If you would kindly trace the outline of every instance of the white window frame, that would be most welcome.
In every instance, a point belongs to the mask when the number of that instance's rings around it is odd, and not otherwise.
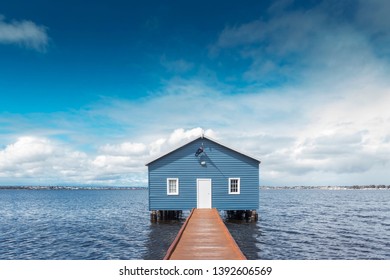
[[[240,178],[229,178],[229,188],[228,190],[229,194],[240,194]],[[231,186],[232,180],[237,180],[237,191],[233,192],[232,191],[231,189],[232,185]]]
[[[167,178],[167,195],[179,195],[179,179],[177,178]],[[170,187],[170,181],[175,181],[176,183],[176,190],[175,192],[171,192]]]

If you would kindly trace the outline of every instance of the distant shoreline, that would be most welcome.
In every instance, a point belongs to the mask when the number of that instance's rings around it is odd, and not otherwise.
[[[126,187],[104,186],[53,186],[0,186],[0,190],[143,190],[148,188],[146,187]]]
[[[390,185],[355,185],[351,186],[260,186],[261,191],[262,190],[314,190],[390,190]]]
[[[354,185],[352,186],[259,186],[260,190],[390,190],[390,185]],[[0,186],[0,190],[142,190],[149,189],[146,187],[129,187],[107,186]]]

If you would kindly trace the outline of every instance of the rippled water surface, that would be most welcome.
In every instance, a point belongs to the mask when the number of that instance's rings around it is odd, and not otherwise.
[[[259,218],[258,224],[242,224],[228,223],[231,233],[250,259],[296,259],[300,260],[315,259],[390,259],[390,191],[386,190],[265,190],[261,192]],[[255,243],[255,248],[251,245]]]
[[[143,190],[0,190],[0,259],[155,259],[160,257],[173,239],[181,226],[179,222],[151,225],[147,208],[147,191]],[[164,233],[165,239],[158,238]]]
[[[0,259],[161,259],[182,225],[183,221],[175,221],[163,223],[150,223],[147,207],[147,190],[0,190]],[[259,221],[254,223],[227,221],[227,226],[248,259],[390,259],[390,191],[382,190],[261,190]]]

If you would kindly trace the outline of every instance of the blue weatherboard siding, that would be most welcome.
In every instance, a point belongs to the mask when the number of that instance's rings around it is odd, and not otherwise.
[[[212,179],[212,207],[221,210],[250,210],[259,208],[259,161],[228,148],[206,138],[199,138],[148,164],[149,174],[149,206],[150,210],[185,210],[197,207],[197,178]],[[179,178],[179,195],[167,195],[167,178]],[[240,178],[240,194],[229,194],[229,178]],[[203,142],[204,152],[197,157],[195,155],[198,148],[202,146]],[[200,161],[205,161],[206,165],[201,166]]]

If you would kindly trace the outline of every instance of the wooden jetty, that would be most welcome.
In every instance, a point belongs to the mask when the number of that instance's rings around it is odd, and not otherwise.
[[[246,258],[229,232],[216,209],[193,209],[173,242],[169,248],[163,260],[245,260]]]

